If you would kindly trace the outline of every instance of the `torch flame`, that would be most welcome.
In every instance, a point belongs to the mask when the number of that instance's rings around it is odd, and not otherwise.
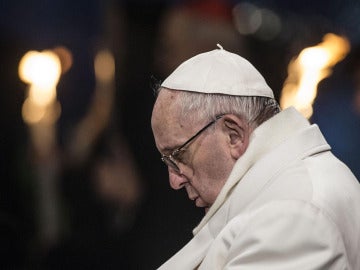
[[[19,75],[20,79],[29,84],[29,91],[28,96],[23,105],[23,117],[25,122],[34,124],[39,122],[44,118],[46,111],[50,111],[53,114],[52,105],[56,103],[56,86],[59,80],[61,73],[61,63],[59,57],[54,52],[50,51],[36,52],[38,51],[29,51],[21,58],[19,65]]]
[[[350,43],[346,38],[329,33],[324,36],[323,42],[315,46],[304,49],[299,55],[299,56],[291,61],[288,67],[288,76],[284,84],[280,101],[280,104],[282,108],[293,106],[299,110],[306,118],[310,118],[313,112],[312,106],[317,94],[317,86],[320,81],[331,75],[332,70],[331,69],[335,64],[344,59],[350,49]]]

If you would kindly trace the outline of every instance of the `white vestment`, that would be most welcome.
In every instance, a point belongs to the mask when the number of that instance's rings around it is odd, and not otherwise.
[[[304,270],[324,269],[329,270],[360,270],[360,184],[349,169],[330,152],[330,147],[323,137],[317,125],[312,125],[293,108],[289,108],[276,115],[255,129],[251,136],[249,147],[236,163],[230,175],[216,200],[200,223],[193,231],[194,235],[193,239],[158,269],[164,270],[191,269],[211,270],[215,269],[264,270],[287,270],[291,269]]]

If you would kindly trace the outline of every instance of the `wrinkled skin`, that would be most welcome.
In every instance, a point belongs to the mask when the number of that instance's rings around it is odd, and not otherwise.
[[[236,161],[246,151],[250,131],[248,127],[239,117],[229,114],[220,119],[214,124],[214,128],[210,128],[197,137],[189,146],[181,157],[181,161],[176,163],[180,169],[180,174],[168,167],[170,186],[174,189],[186,188],[189,199],[194,201],[197,207],[202,207],[206,210],[212,205],[226,181]],[[187,119],[183,119],[180,114],[181,110],[178,103],[174,102],[178,97],[178,91],[165,89],[161,90],[154,106],[151,122],[156,145],[160,153],[168,155],[176,148],[180,146],[200,129],[208,123],[210,119],[205,121],[196,121],[193,123]]]

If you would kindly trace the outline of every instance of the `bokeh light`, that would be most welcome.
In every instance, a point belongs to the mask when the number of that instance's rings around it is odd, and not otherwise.
[[[234,6],[233,11],[233,16],[234,24],[238,32],[243,35],[253,35],[257,38],[261,40],[270,40],[274,39],[278,36],[281,31],[282,26],[280,17],[273,11],[269,9],[264,8],[260,8],[253,4],[248,2],[243,2]]]
[[[94,61],[95,75],[97,80],[104,82],[107,82],[113,80],[115,75],[115,62],[114,58],[112,54],[109,50],[102,50],[97,53],[97,54]]]
[[[303,49],[298,57],[297,57],[291,61],[288,67],[288,77],[284,84],[280,101],[281,107],[285,108],[293,106],[299,110],[305,117],[310,118],[314,112],[312,106],[317,94],[317,87],[319,82],[330,75],[332,71],[332,67],[346,56],[350,49],[350,42],[344,37],[329,33],[324,36],[323,42],[315,46]]]
[[[29,51],[21,58],[19,65],[19,75],[20,79],[29,84],[28,95],[23,105],[22,114],[24,121],[29,124],[34,124],[43,120],[52,124],[58,117],[60,112],[60,105],[55,103],[56,99],[56,86],[59,80],[61,73],[61,62],[57,54],[51,51],[45,51],[41,52],[33,51]]]

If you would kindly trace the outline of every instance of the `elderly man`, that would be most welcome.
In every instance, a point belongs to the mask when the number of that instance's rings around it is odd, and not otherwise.
[[[194,238],[175,255],[158,269],[239,269],[244,270],[257,269],[335,269],[360,270],[360,185],[349,169],[330,152],[330,147],[322,135],[317,125],[311,125],[293,107],[280,112],[272,91],[258,71],[245,59],[221,48],[197,55],[181,64],[161,85],[152,115],[152,127],[157,147],[162,156],[162,160],[168,167],[170,186],[175,189],[184,188],[197,207],[205,208],[205,216],[193,232]]]

